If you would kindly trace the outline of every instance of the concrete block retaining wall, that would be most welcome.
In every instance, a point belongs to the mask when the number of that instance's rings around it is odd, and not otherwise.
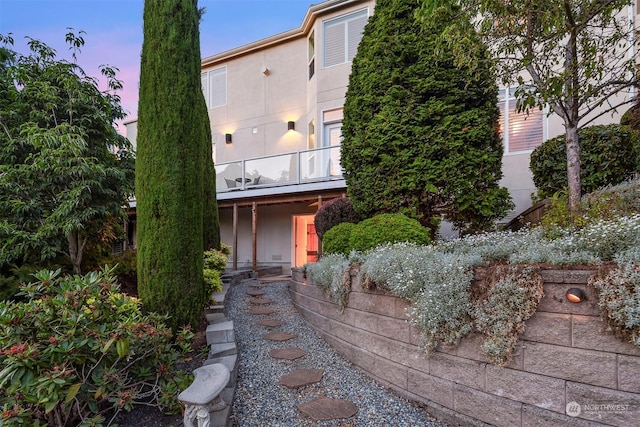
[[[535,315],[527,321],[525,332],[519,341],[511,364],[504,368],[494,367],[480,351],[481,335],[468,336],[458,346],[442,346],[435,354],[428,356],[420,349],[418,333],[404,314],[409,303],[382,290],[366,291],[360,286],[356,273],[352,270],[352,289],[344,312],[318,288],[304,279],[302,271],[295,268],[292,272],[291,296],[294,303],[304,317],[335,349],[377,381],[410,399],[422,403],[437,417],[451,423],[466,425],[527,426],[593,426],[604,425],[623,426],[640,425],[640,349],[615,337],[601,318],[595,290],[585,285],[593,270],[542,270],[545,294]],[[579,286],[587,295],[588,300],[577,304],[568,302],[565,297],[566,289]],[[579,416],[566,416],[567,406],[573,402],[580,404]]]

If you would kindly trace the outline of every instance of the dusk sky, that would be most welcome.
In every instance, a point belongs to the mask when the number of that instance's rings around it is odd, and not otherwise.
[[[143,0],[0,0],[0,34],[5,35],[11,33],[15,41],[13,49],[21,53],[28,53],[25,36],[43,41],[56,50],[59,57],[71,59],[65,37],[68,27],[85,31],[85,44],[77,61],[87,74],[99,78],[99,65],[104,64],[119,68],[118,78],[124,82],[124,89],[120,93],[123,107],[129,114],[125,121],[137,118],[138,87],[143,25]],[[323,0],[199,0],[199,7],[206,7],[206,12],[200,25],[201,43],[201,56],[205,57],[295,28],[300,26],[309,6]],[[124,129],[120,125],[120,130],[124,134]]]

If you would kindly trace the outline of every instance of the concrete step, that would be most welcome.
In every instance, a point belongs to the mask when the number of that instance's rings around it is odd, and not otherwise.
[[[221,343],[231,343],[235,341],[234,333],[233,328],[233,321],[225,321],[217,323],[211,324],[207,326],[206,333],[207,344],[209,345]]]
[[[211,412],[210,415],[210,427],[226,427],[228,426],[232,403],[235,390],[235,387],[228,387],[221,392],[221,397],[227,404],[225,408],[219,411]]]
[[[218,363],[222,364],[229,369],[230,373],[230,379],[229,386],[235,387],[237,380],[237,367],[239,358],[237,354],[232,355],[217,357],[212,358],[205,361],[204,365]]]
[[[209,358],[213,358],[237,354],[237,348],[235,342],[225,343],[214,344],[210,345],[210,349]]]
[[[223,313],[206,313],[205,316],[208,324],[213,324],[223,322],[228,320]]]
[[[206,312],[209,313],[224,313],[224,305],[220,304],[216,304],[208,307],[207,306]],[[218,302],[217,299],[216,302]]]

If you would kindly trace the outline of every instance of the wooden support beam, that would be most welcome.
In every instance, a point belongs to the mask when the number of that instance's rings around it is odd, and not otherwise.
[[[235,202],[233,205],[233,216],[232,220],[233,234],[233,245],[232,249],[233,255],[233,270],[238,270],[238,252],[237,254],[238,246],[238,206]]]
[[[254,272],[257,272],[257,203],[253,201],[252,208],[252,239],[253,243],[252,250],[252,268]]]

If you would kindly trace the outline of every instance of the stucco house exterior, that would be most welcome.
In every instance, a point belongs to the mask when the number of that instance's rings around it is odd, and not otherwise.
[[[229,268],[254,268],[258,265],[281,265],[284,272],[314,260],[318,252],[318,241],[313,225],[313,217],[319,206],[328,200],[346,195],[347,190],[340,166],[341,121],[351,64],[368,17],[374,13],[375,2],[371,0],[327,0],[309,7],[299,27],[249,44],[202,59],[202,88],[209,111],[212,133],[222,240],[233,248]],[[505,219],[505,223],[531,205],[531,196],[535,191],[529,166],[530,152],[545,140],[565,132],[561,120],[541,110],[527,115],[515,113],[514,88],[501,88],[499,96],[504,144],[502,185],[509,189],[516,207]],[[135,143],[136,121],[126,123],[128,138]],[[613,122],[619,118],[607,116],[599,122]],[[444,227],[441,232],[444,236],[452,232]]]

